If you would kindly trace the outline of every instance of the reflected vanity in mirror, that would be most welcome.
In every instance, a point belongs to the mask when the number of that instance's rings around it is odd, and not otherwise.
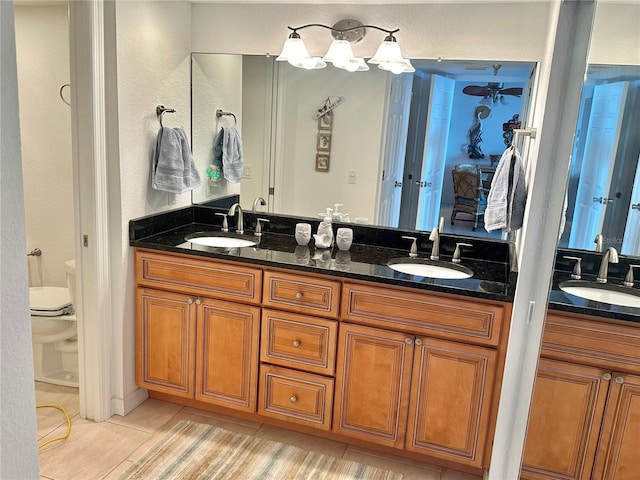
[[[582,250],[603,251],[610,247],[627,256],[640,256],[640,138],[637,131],[640,120],[640,65],[589,65],[587,69],[574,144],[568,189],[566,225],[558,247]]]
[[[206,204],[220,198],[237,195],[246,209],[257,195],[268,199],[268,210],[272,213],[316,219],[338,203],[344,219],[366,218],[373,225],[431,231],[442,215],[449,220],[454,203],[452,171],[455,165],[468,164],[482,168],[486,185],[490,185],[493,158],[500,156],[506,147],[503,126],[516,116],[524,117],[526,92],[535,67],[532,63],[488,61],[458,61],[412,60],[416,73],[395,75],[378,69],[353,73],[331,67],[312,71],[296,68],[267,56],[193,53],[192,58],[192,142],[195,161],[200,171],[206,172],[211,163],[214,140],[220,128],[233,126],[233,118],[215,118],[217,108],[235,113],[242,138],[244,169],[242,182],[234,183],[206,178],[201,187],[193,192],[193,204]],[[500,232],[487,233],[482,225],[473,232],[474,219],[460,214],[453,225],[447,222],[444,233],[500,238]],[[331,111],[330,129],[313,116],[319,108],[335,98],[343,98]],[[330,169],[316,169],[318,154],[330,157]],[[328,138],[326,151],[318,151],[318,136],[321,132]]]

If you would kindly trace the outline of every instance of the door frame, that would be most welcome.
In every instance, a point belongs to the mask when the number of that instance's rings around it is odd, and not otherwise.
[[[105,31],[108,21],[115,23],[115,6],[102,0],[87,2],[69,1],[70,82],[73,86],[71,93],[72,155],[74,182],[74,208],[77,292],[79,379],[80,415],[91,420],[104,421],[112,415],[111,395],[112,351],[112,290],[111,286],[109,204],[119,200],[109,188],[109,175],[107,148],[108,129],[106,80],[104,66],[106,52]]]

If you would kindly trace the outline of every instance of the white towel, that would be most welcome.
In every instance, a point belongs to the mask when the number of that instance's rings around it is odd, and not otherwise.
[[[243,173],[243,162],[242,141],[237,128],[224,128],[222,152],[222,157],[223,173],[226,180],[231,183],[237,183],[241,181]]]
[[[202,183],[194,163],[186,134],[182,128],[161,128],[158,134],[152,169],[152,187],[156,189],[179,194],[195,188]]]
[[[485,229],[489,232],[498,229],[502,229],[507,232],[514,231],[522,227],[527,194],[524,175],[524,170],[519,152],[513,146],[506,149],[499,162],[492,180],[491,187],[487,199],[487,205],[484,216]],[[514,157],[513,170],[510,175],[512,157]],[[512,180],[511,189],[509,189],[510,178]]]

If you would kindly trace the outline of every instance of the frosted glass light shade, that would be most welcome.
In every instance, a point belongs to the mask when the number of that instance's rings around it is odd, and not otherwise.
[[[291,64],[297,67],[306,69],[308,70],[325,68],[328,65],[319,57],[309,57],[304,59],[298,64]]]
[[[381,43],[376,52],[374,56],[370,59],[368,63],[374,64],[389,63],[398,63],[403,61],[403,59],[400,47],[396,41],[386,40]]]
[[[346,68],[347,63],[356,61],[355,57],[354,57],[350,43],[346,40],[336,39],[331,44],[327,52],[322,60],[326,62],[332,62],[337,68]]]
[[[276,59],[276,61],[287,61],[293,65],[300,64],[306,59],[311,58],[301,38],[290,37],[285,42],[281,54]]]
[[[351,72],[362,71],[368,71],[369,67],[363,58],[355,58],[347,62],[341,67],[337,67]]]
[[[378,68],[389,71],[395,74],[406,73],[410,73],[415,72],[415,69],[407,58],[399,62],[384,62],[379,64]]]

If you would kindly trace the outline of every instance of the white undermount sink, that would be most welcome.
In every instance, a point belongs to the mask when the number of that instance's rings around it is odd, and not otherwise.
[[[403,273],[416,276],[444,279],[464,279],[473,276],[473,271],[466,267],[461,265],[448,262],[417,258],[405,257],[403,258],[396,258],[391,260],[386,264],[393,270]]]
[[[219,248],[233,248],[255,246],[257,242],[250,237],[243,236],[219,232],[201,232],[184,236],[186,241],[200,245]]]
[[[636,308],[640,308],[640,292],[636,289],[629,287],[607,283],[603,284],[581,280],[568,280],[559,284],[559,288],[566,293],[594,301],[616,305]]]

